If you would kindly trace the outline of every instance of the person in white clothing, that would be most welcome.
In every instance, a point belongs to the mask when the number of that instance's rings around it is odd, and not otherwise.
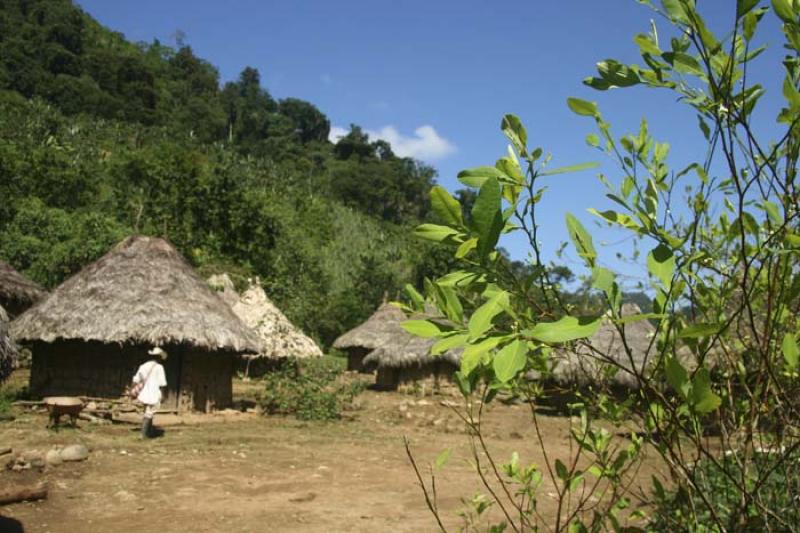
[[[167,358],[167,352],[157,346],[149,350],[148,354],[154,357],[139,366],[132,382],[144,384],[136,399],[144,405],[144,410],[141,434],[144,439],[153,437],[153,418],[155,411],[159,408],[162,397],[162,388],[167,386],[165,371],[161,363]]]

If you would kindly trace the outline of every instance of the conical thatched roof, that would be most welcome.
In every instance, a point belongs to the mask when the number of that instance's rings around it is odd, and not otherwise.
[[[333,343],[333,347],[337,349],[360,348],[372,350],[391,340],[400,343],[407,339],[409,334],[398,325],[407,318],[401,309],[385,302],[362,324],[338,337]]]
[[[437,356],[430,355],[430,349],[435,343],[436,339],[418,337],[407,332],[398,326],[402,334],[393,335],[383,344],[368,354],[364,359],[364,365],[374,364],[379,368],[403,368],[413,366],[422,366],[440,360],[446,361],[456,366],[460,366],[460,361],[463,350],[452,350]]]
[[[260,341],[260,348],[257,357],[279,358],[288,357],[303,358],[320,357],[324,354],[315,342],[292,324],[289,320],[273,303],[259,284],[255,283],[249,287],[232,307],[235,314],[249,327],[255,331]]]
[[[35,307],[30,309],[11,324],[12,336],[19,341],[40,341],[51,342],[61,339],[91,340],[109,343],[132,342],[154,344],[184,343],[212,350],[257,351],[259,342],[253,332],[246,326],[167,241],[152,237],[132,236],[121,242],[105,255],[66,281]]]
[[[12,310],[17,309],[21,311],[30,307],[44,296],[46,295],[46,291],[41,287],[18,272],[10,265],[0,259],[0,304]]]
[[[379,344],[364,359],[364,365],[374,364],[379,368],[402,368],[412,366],[422,366],[440,360],[444,360],[459,367],[462,350],[451,351],[435,356],[430,355],[430,350],[435,343],[437,339],[419,337],[408,332],[402,328],[401,323],[408,318],[402,311],[392,305],[388,306],[399,312],[399,316],[394,314],[390,315],[382,321],[382,334],[379,338]],[[415,319],[432,319],[432,308],[411,317]],[[388,310],[383,311],[388,304],[384,304],[362,327],[368,324],[379,313],[384,312],[388,314]]]
[[[629,370],[635,370],[640,374],[646,362],[645,358],[656,330],[648,320],[641,320],[624,325],[627,345],[631,350],[633,365],[625,350],[619,334],[613,323],[607,317],[595,334],[588,340],[594,350],[616,361],[622,367],[610,380],[611,384],[631,388],[638,388],[636,378]],[[610,381],[603,375],[604,365],[598,360],[597,353],[586,346],[578,345],[577,349],[571,352],[557,351],[554,355],[558,363],[554,370],[554,378],[561,383],[573,383],[584,385]],[[641,309],[635,304],[623,304],[622,316],[641,314]],[[650,349],[651,355],[655,351]]]
[[[4,381],[10,374],[14,366],[14,362],[18,356],[17,346],[10,340],[8,333],[8,317],[5,310],[0,305],[0,382]]]

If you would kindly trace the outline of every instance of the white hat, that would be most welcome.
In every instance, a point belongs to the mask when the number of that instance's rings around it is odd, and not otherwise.
[[[148,351],[149,356],[150,355],[160,356],[164,356],[166,355],[166,351],[164,351],[160,346],[156,346],[152,348]]]

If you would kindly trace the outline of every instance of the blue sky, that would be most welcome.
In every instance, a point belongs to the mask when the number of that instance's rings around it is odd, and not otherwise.
[[[103,24],[135,41],[172,43],[177,29],[197,54],[218,67],[222,81],[234,79],[246,65],[260,70],[263,84],[277,99],[290,96],[308,100],[321,109],[338,129],[354,123],[391,141],[400,155],[416,156],[439,169],[439,182],[453,191],[460,186],[455,177],[460,169],[492,163],[504,153],[506,144],[498,126],[503,113],[517,113],[528,127],[530,142],[553,154],[553,167],[597,160],[613,183],[619,181],[613,167],[583,141],[594,130],[592,121],[573,115],[565,105],[568,95],[596,101],[618,135],[635,130],[645,116],[653,135],[672,144],[669,161],[676,170],[702,157],[704,148],[695,117],[666,93],[638,88],[599,93],[581,85],[581,79],[594,73],[595,62],[608,58],[641,63],[632,36],[647,32],[655,13],[633,0],[496,1],[476,0],[351,0],[237,1],[217,2],[194,0],[77,0],[80,5]],[[593,218],[585,209],[611,207],[593,171],[551,177],[540,215],[542,240],[548,257],[567,236],[564,226],[564,212],[571,211],[592,228]],[[759,40],[773,47],[759,62],[770,66],[752,71],[768,88],[762,131],[771,131],[779,101],[783,72],[779,69],[781,34],[773,15],[768,14]],[[615,252],[629,253],[630,242],[614,245],[623,235],[598,227],[593,230],[603,261],[636,277],[644,271],[614,260]],[[712,0],[699,3],[714,30],[723,30],[734,17],[735,0]],[[528,253],[522,241],[514,238],[503,241],[514,257],[522,259]],[[662,36],[668,34],[666,21],[655,19]]]

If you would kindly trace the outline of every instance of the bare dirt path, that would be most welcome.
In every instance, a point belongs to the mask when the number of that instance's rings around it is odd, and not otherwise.
[[[404,450],[402,437],[408,435],[420,465],[430,464],[444,448],[453,448],[451,460],[437,478],[439,503],[449,528],[459,526],[460,497],[478,492],[475,474],[467,462],[471,452],[456,416],[435,397],[420,399],[396,393],[367,392],[360,397],[361,408],[349,414],[346,420],[328,423],[304,423],[288,418],[241,414],[214,415],[184,419],[161,417],[160,423],[167,423],[163,437],[143,443],[133,425],[96,426],[84,421],[77,430],[47,431],[45,415],[22,411],[15,421],[0,424],[0,445],[43,450],[57,444],[85,443],[91,451],[88,461],[49,468],[40,475],[50,484],[50,497],[45,501],[0,507],[0,516],[20,521],[26,533],[139,532],[143,524],[154,520],[160,532],[359,531],[437,531],[435,523],[427,509]],[[524,461],[543,462],[524,406],[493,405],[486,430],[499,458],[506,459],[516,449]],[[568,454],[568,418],[542,417],[542,424],[555,453]],[[552,513],[552,499],[545,494],[539,510]],[[0,480],[13,480],[19,473],[3,472]]]

